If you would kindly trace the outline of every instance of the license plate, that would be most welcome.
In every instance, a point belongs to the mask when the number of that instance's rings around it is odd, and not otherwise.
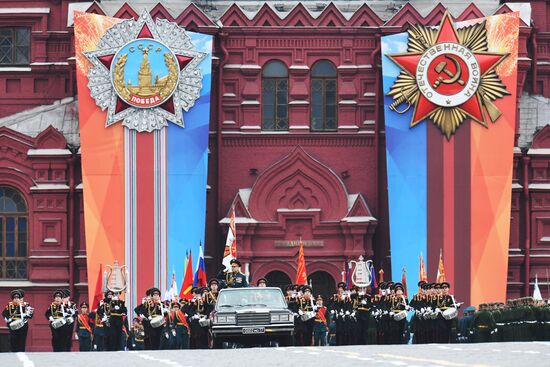
[[[265,328],[263,327],[257,327],[255,328],[242,328],[242,334],[260,334],[265,333]]]

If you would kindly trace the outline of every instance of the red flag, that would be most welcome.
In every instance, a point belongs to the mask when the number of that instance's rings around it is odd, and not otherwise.
[[[402,272],[402,277],[401,282],[403,286],[404,292],[403,292],[405,297],[408,297],[407,283],[406,278],[406,269],[407,268],[403,267]]]
[[[98,305],[99,307],[99,302],[104,298],[102,286],[102,264],[100,264],[100,266],[97,280],[96,284],[96,288],[93,296],[93,300],[91,304],[91,310],[97,309]]]
[[[297,269],[296,284],[307,284],[307,275],[303,247],[301,238],[300,237],[299,248],[298,256]]]
[[[436,282],[439,283],[445,282],[445,272],[443,263],[442,250],[440,250],[440,256],[438,268],[437,278]]]
[[[421,252],[419,259],[420,259],[419,270],[419,281],[423,281],[427,282],[427,276],[423,259],[422,254]]]
[[[189,260],[187,263],[187,268],[186,268],[182,285],[180,292],[179,297],[188,300],[193,298],[193,295],[191,294],[191,290],[193,286],[193,280],[194,280],[192,264],[192,256],[190,251]]]

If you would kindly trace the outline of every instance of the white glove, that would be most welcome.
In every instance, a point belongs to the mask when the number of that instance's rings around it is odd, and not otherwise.
[[[102,322],[106,322],[108,318],[106,317],[108,316],[103,316],[102,318]]]
[[[9,323],[13,320],[10,318],[4,318],[6,322],[7,323]]]
[[[351,315],[353,317],[355,317],[355,312],[352,312]]]
[[[313,306],[313,311],[316,311],[320,308],[316,305]]]
[[[51,322],[55,321],[54,320],[54,319],[51,315],[49,318],[50,323]]]
[[[348,316],[350,315],[350,312],[349,311],[345,311],[345,315]]]
[[[298,311],[299,315],[303,315],[305,313],[301,310]]]
[[[394,315],[394,312],[389,312],[389,315],[392,316]]]
[[[120,308],[117,304],[114,308],[115,310],[119,310]]]
[[[330,312],[333,316],[335,314],[335,310],[331,310]]]
[[[195,320],[201,319],[199,318],[201,317],[197,314],[196,314],[191,317],[191,318]]]
[[[367,304],[366,300],[362,300],[361,303],[363,305]]]
[[[75,332],[75,340],[78,340],[78,336]]]
[[[148,320],[152,320],[152,316],[148,316]]]
[[[146,317],[142,314],[141,314],[138,316],[142,319],[143,319]]]

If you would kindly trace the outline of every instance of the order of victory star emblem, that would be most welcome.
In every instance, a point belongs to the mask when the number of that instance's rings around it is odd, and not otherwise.
[[[195,51],[194,46],[185,29],[164,19],[157,19],[155,23],[145,9],[138,20],[125,20],[108,29],[101,39],[95,51],[85,52],[85,56],[92,64],[88,76],[88,85],[92,97],[102,110],[107,109],[107,127],[119,121],[128,128],[140,132],[158,130],[166,126],[168,122],[184,127],[183,111],[188,111],[199,97],[202,86],[202,75],[198,67],[201,61],[206,57],[206,53]]]
[[[494,69],[509,55],[488,52],[487,33],[484,21],[480,23],[458,29],[454,27],[449,13],[445,13],[438,30],[429,27],[412,25],[408,31],[407,53],[401,54],[385,55],[401,68],[400,73],[387,94],[395,100],[388,108],[398,113],[405,113],[413,106],[410,128],[427,118],[432,121],[449,140],[459,126],[468,118],[488,127],[486,116],[494,123],[500,116],[501,112],[492,101],[510,94]]]

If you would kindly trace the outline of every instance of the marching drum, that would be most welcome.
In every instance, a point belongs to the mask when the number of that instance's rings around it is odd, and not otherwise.
[[[402,312],[395,313],[393,316],[394,320],[396,321],[400,321],[407,317],[407,311],[400,311]]]
[[[159,315],[152,318],[150,322],[152,328],[157,328],[164,325],[165,321],[165,320],[164,316]]]
[[[65,325],[68,322],[64,319],[66,318],[56,318],[58,319],[53,319],[55,320],[51,322],[51,326],[55,329],[57,329]]]
[[[25,324],[24,320],[22,319],[12,321],[9,325],[9,329],[14,331],[19,329],[23,327]]]
[[[447,309],[441,313],[446,320],[451,320],[457,317],[458,315],[458,313],[457,308],[452,307]]]
[[[305,322],[315,317],[316,316],[316,312],[312,311],[308,311],[301,315],[301,320]]]
[[[208,327],[210,325],[210,321],[209,319],[205,317],[201,317],[199,320],[199,325],[202,327]]]

